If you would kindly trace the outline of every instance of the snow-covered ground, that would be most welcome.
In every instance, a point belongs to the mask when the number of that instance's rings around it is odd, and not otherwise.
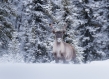
[[[0,63],[0,79],[109,79],[109,60],[105,60],[107,61],[96,61],[91,63],[85,64],[52,64],[54,63],[46,64],[32,64],[16,63]]]

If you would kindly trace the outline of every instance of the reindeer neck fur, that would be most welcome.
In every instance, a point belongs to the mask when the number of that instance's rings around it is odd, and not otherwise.
[[[56,45],[60,45],[63,44],[63,40],[60,41],[62,42],[58,42],[55,38],[55,41],[54,41]]]
[[[57,57],[61,57],[61,54],[59,53],[64,53],[65,51],[64,42],[63,41],[59,42],[56,41],[58,40],[55,40],[53,46],[53,53],[57,53]]]

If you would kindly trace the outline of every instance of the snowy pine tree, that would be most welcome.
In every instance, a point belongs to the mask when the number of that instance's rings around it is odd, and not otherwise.
[[[81,40],[81,44],[84,49],[84,61],[87,62],[85,61],[99,60],[106,59],[107,56],[108,58],[108,40],[109,42],[108,37],[109,39],[108,32],[108,26],[109,28],[108,20],[108,16],[107,18],[109,10],[108,7],[109,7],[108,4],[109,3],[108,0],[94,0],[90,1],[88,0],[84,0],[83,2],[82,0],[82,5],[84,8],[84,12],[86,13],[82,14],[85,16],[83,18],[87,20],[85,24],[81,24],[78,28],[79,32],[80,31],[81,38],[80,42]]]
[[[10,58],[15,55],[15,57],[20,56],[22,57],[21,60],[26,62],[33,63],[39,62],[40,63],[48,62],[52,61],[52,54],[51,56],[52,50],[52,43],[54,40],[54,36],[52,33],[52,28],[50,28],[49,24],[52,24],[55,29],[63,29],[66,25],[66,32],[63,38],[65,42],[72,44],[75,48],[77,57],[76,59],[77,63],[83,62],[87,62],[95,60],[101,60],[109,58],[109,38],[109,23],[108,25],[109,19],[109,1],[107,0],[1,0],[0,3],[0,56],[4,56],[6,58],[10,53]],[[17,55],[20,54],[19,56]]]
[[[8,3],[0,1],[0,55],[4,54],[5,53],[6,53],[7,48],[8,50],[8,44],[12,37],[13,27],[13,22],[9,19],[13,19],[11,18],[15,16],[14,13],[11,8],[11,4],[10,6]]]
[[[47,38],[49,35],[48,36],[49,32],[48,28],[49,28],[47,23],[48,19],[47,21],[47,15],[44,13],[43,8],[42,6],[45,5],[43,1],[41,0],[34,0],[28,4],[27,5],[28,9],[27,7],[28,10],[25,12],[28,12],[29,16],[28,20],[26,20],[26,24],[25,27],[26,25],[25,30],[26,28],[24,36],[25,38],[24,44],[25,56],[25,61],[28,62],[48,62],[50,61],[48,55],[48,53],[49,49],[47,52],[48,40],[47,42],[48,38]]]
[[[23,59],[24,58],[22,54],[23,52],[21,50],[21,43],[19,43],[19,41],[18,36],[19,36],[17,32],[13,32],[13,34],[12,41],[9,42],[8,47],[8,53],[2,56],[4,57],[1,57],[6,59],[4,59],[6,63],[6,61],[11,62],[17,63],[15,62],[19,63],[24,62]]]

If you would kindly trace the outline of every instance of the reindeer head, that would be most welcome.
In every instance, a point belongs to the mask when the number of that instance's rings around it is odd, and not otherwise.
[[[54,29],[52,25],[50,23],[50,28],[51,26],[53,30],[52,31],[54,35],[55,33],[55,38],[58,43],[62,42],[63,38],[63,36],[66,30],[66,26],[63,27],[65,28],[58,30]]]

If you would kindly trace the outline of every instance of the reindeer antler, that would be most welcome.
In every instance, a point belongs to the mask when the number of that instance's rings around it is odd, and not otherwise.
[[[64,27],[67,28],[67,24],[64,24]]]
[[[52,32],[55,33],[55,30],[52,24],[50,24],[48,25],[52,28]]]
[[[66,31],[67,25],[68,24],[64,24],[63,30]]]

